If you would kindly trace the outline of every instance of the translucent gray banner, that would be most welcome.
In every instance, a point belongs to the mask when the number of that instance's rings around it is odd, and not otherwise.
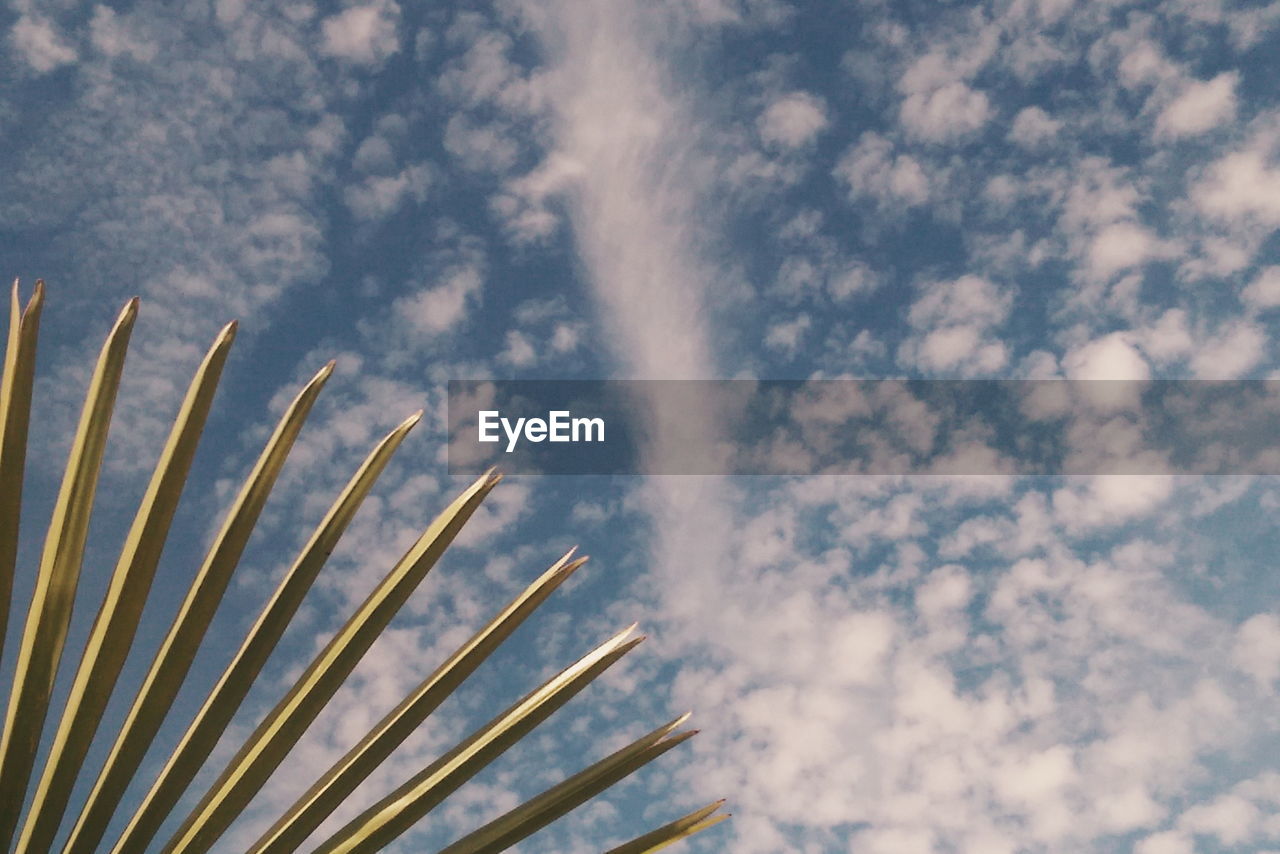
[[[473,475],[493,466],[512,474],[794,475],[807,474],[1280,474],[1280,380],[1209,381],[1195,380],[1117,381],[1010,380],[620,381],[450,381],[448,390],[449,472]]]

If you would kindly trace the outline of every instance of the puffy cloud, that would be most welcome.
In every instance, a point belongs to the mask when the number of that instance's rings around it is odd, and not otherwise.
[[[325,19],[321,25],[321,51],[325,54],[354,64],[373,65],[383,61],[398,51],[399,43],[397,28],[400,10],[394,0],[381,0],[372,4],[352,6]]]
[[[1154,257],[1159,257],[1162,253],[1161,243],[1150,230],[1134,222],[1123,221],[1106,226],[1091,238],[1087,252],[1087,260],[1090,273],[1098,279],[1109,279],[1117,273],[1140,265]]]
[[[900,113],[901,124],[911,136],[932,142],[944,142],[969,136],[984,126],[994,113],[986,94],[971,87],[968,82],[993,55],[996,43],[996,32],[992,29],[982,29],[973,37],[957,37],[953,43],[931,49],[914,60],[900,78],[897,89],[904,95]]]
[[[1176,80],[1182,72],[1175,63],[1169,60],[1160,46],[1150,41],[1143,39],[1130,45],[1120,62],[1119,67],[1120,83],[1129,88],[1135,88],[1146,85],[1163,83]]]
[[[999,370],[1005,366],[1008,360],[1008,351],[1002,342],[986,339],[978,329],[972,326],[963,325],[942,328],[929,331],[920,338],[914,353],[914,359],[921,367],[933,372],[946,372],[964,369],[979,374],[988,374]]]
[[[465,43],[463,54],[449,63],[436,78],[435,85],[444,94],[466,107],[497,106],[513,115],[529,114],[545,106],[545,92],[539,79],[529,75],[511,58],[515,41],[504,31],[478,28],[472,23],[472,16],[462,15],[450,32],[451,39]]]
[[[1135,847],[1134,854],[1195,854],[1194,841],[1189,835],[1175,831],[1163,831],[1143,838]]]
[[[1280,620],[1273,614],[1257,614],[1240,626],[1231,653],[1231,660],[1238,669],[1252,677],[1264,690],[1268,690],[1273,683],[1280,678]]]
[[[893,142],[873,132],[865,132],[855,145],[844,154],[834,170],[835,176],[847,184],[851,197],[869,196],[890,207],[897,206],[909,207],[922,204],[928,200],[930,193],[930,182],[919,161],[907,154],[895,154]]]
[[[1217,334],[1208,340],[1200,342],[1191,358],[1190,366],[1196,378],[1224,380],[1240,378],[1260,363],[1266,352],[1268,340],[1264,330],[1253,322],[1241,320],[1224,324]]]
[[[1159,364],[1166,363],[1185,357],[1193,350],[1195,343],[1188,326],[1187,312],[1181,309],[1170,309],[1165,312],[1153,323],[1137,331],[1134,336],[1136,341],[1146,355]]]
[[[1255,277],[1243,291],[1241,297],[1248,306],[1256,310],[1269,309],[1280,306],[1280,266],[1269,266],[1260,270]]]
[[[1118,526],[1150,515],[1163,505],[1172,494],[1173,481],[1169,476],[1160,475],[1103,474],[1082,479],[1054,493],[1052,503],[1055,520],[1069,530],[1076,531]],[[1089,440],[1097,444],[1083,450],[1090,454],[1105,453],[1108,435],[1094,430]]]
[[[1237,846],[1254,840],[1261,817],[1259,809],[1252,802],[1237,794],[1231,793],[1216,798],[1210,803],[1198,805],[1184,812],[1179,821],[1181,827],[1197,835],[1215,837],[1219,843],[1228,846]]]
[[[416,334],[432,337],[454,330],[466,320],[471,305],[478,300],[483,279],[477,268],[463,267],[449,273],[441,283],[398,298],[394,305],[394,315],[404,320]]]
[[[917,332],[903,343],[899,351],[899,362],[914,364],[930,372],[959,373],[963,375],[991,374],[1005,367],[1009,357],[1007,346],[992,335],[992,330],[1007,319],[1012,303],[1012,294],[999,288],[988,280],[972,274],[952,281],[938,281],[927,284],[908,312],[908,322]]]
[[[499,359],[517,368],[527,367],[533,364],[537,359],[538,354],[528,336],[518,330],[512,330],[507,333],[505,347],[499,355]]]
[[[407,167],[398,173],[390,176],[370,175],[359,183],[349,186],[343,195],[348,208],[357,219],[366,222],[375,222],[386,218],[396,212],[408,201],[421,202],[425,200],[431,179],[431,171],[422,164]]]
[[[1256,145],[1221,157],[1209,167],[1205,175],[1192,189],[1192,198],[1201,211],[1211,216],[1228,221],[1255,221],[1265,226],[1280,226],[1280,167],[1271,162],[1267,148],[1262,145]]]
[[[1113,166],[1101,157],[1085,157],[1074,165],[1063,204],[1062,223],[1069,231],[1087,231],[1122,220],[1137,220],[1137,208],[1141,195],[1131,176],[1124,169]]]
[[[1036,148],[1054,139],[1062,129],[1062,123],[1052,117],[1037,105],[1022,109],[1015,117],[1008,135],[1009,139],[1019,145],[1028,148]]]
[[[781,321],[773,324],[768,328],[764,340],[766,346],[785,355],[794,356],[800,347],[804,336],[811,324],[809,316],[802,314],[788,321]]]
[[[157,54],[157,47],[142,36],[133,32],[109,6],[96,5],[90,24],[90,41],[94,47],[109,57],[127,55],[140,62],[148,62],[154,59]]]
[[[1008,317],[1012,304],[1012,294],[1000,288],[985,278],[974,275],[966,275],[954,280],[931,282],[925,286],[908,311],[908,321],[913,326],[919,328],[942,324],[956,324],[971,323],[981,327],[988,327],[1002,323]]]
[[[757,128],[763,141],[769,145],[782,148],[796,148],[810,143],[828,124],[825,106],[822,100],[806,92],[792,92],[774,99],[757,119]]]
[[[1150,378],[1150,367],[1139,351],[1131,344],[1132,335],[1122,332],[1115,332],[1087,342],[1072,349],[1064,356],[1062,363],[1068,378],[1075,380],[1144,380]]]
[[[986,94],[960,81],[952,81],[930,91],[911,93],[903,102],[901,114],[902,123],[909,132],[923,139],[940,142],[966,136],[975,132],[986,124],[993,112]]]
[[[520,151],[511,128],[500,123],[478,124],[463,113],[453,115],[445,125],[444,147],[466,168],[476,171],[490,171],[502,173],[510,169],[515,163]]]
[[[58,32],[49,20],[24,13],[12,26],[9,33],[9,44],[34,72],[44,74],[76,61],[78,53]]]
[[[1157,132],[1162,135],[1176,137],[1196,135],[1231,122],[1235,117],[1237,107],[1236,90],[1239,80],[1239,74],[1235,72],[1225,72],[1208,81],[1191,81],[1179,95],[1162,110],[1156,121]]]

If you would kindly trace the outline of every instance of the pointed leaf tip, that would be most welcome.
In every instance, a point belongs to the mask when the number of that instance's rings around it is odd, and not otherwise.
[[[325,383],[333,373],[336,364],[336,360],[331,360],[319,369],[313,377],[308,381],[307,386],[312,386]]]
[[[45,292],[43,280],[38,280],[32,294],[27,303],[22,315],[24,320],[31,317],[38,315],[43,305]]]
[[[135,296],[128,301],[122,309],[116,321],[115,328],[117,330],[132,326],[137,316],[140,304],[140,298]]]

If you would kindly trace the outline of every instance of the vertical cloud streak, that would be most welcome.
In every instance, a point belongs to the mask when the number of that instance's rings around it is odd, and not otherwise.
[[[585,266],[586,278],[624,376],[645,379],[692,379],[719,376],[708,318],[708,283],[713,279],[707,248],[715,239],[711,199],[714,159],[699,131],[700,123],[694,94],[677,86],[666,60],[681,42],[684,24],[674,12],[650,4],[615,3],[592,5],[557,3],[540,9],[534,16],[550,55],[560,59],[550,75],[556,132],[555,146],[540,170],[563,190],[574,235]],[[655,478],[646,485],[645,497],[657,535],[652,556],[664,590],[664,614],[686,625],[708,612],[708,598],[733,531],[723,478]],[[652,440],[646,451],[658,461],[675,454],[687,459],[690,445],[715,454],[718,414],[712,401],[680,401],[667,394],[637,402],[647,419]],[[686,571],[693,564],[703,570],[696,574]]]

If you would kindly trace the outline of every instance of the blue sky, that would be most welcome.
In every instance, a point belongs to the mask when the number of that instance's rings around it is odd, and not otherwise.
[[[450,378],[1262,378],[1276,375],[1280,272],[1280,3],[1017,0],[968,4],[740,0],[516,0],[471,4],[11,1],[0,17],[0,268],[48,285],[23,555],[33,556],[94,351],[125,298],[143,297],[68,654],[77,654],[129,515],[192,369],[222,323],[239,318],[239,336],[135,653],[110,710],[119,715],[239,479],[297,386],[331,357],[339,364],[274,495],[164,736],[172,744],[296,549],[375,440],[418,407],[427,413],[370,498],[217,756],[227,759],[236,741],[462,482],[444,474],[444,384]],[[424,851],[610,747],[692,707],[701,736],[617,792],[521,846],[521,852],[592,852],[723,795],[736,815],[689,852],[1279,852],[1280,586],[1273,571],[1280,492],[1269,478],[509,478],[221,846],[236,852],[491,612],[575,542],[594,559],[455,704],[408,742],[335,823],[408,777],[444,745],[634,618],[651,636],[622,666],[398,845]],[[717,436],[715,411],[666,412],[652,400],[653,418],[676,417],[702,441]]]

